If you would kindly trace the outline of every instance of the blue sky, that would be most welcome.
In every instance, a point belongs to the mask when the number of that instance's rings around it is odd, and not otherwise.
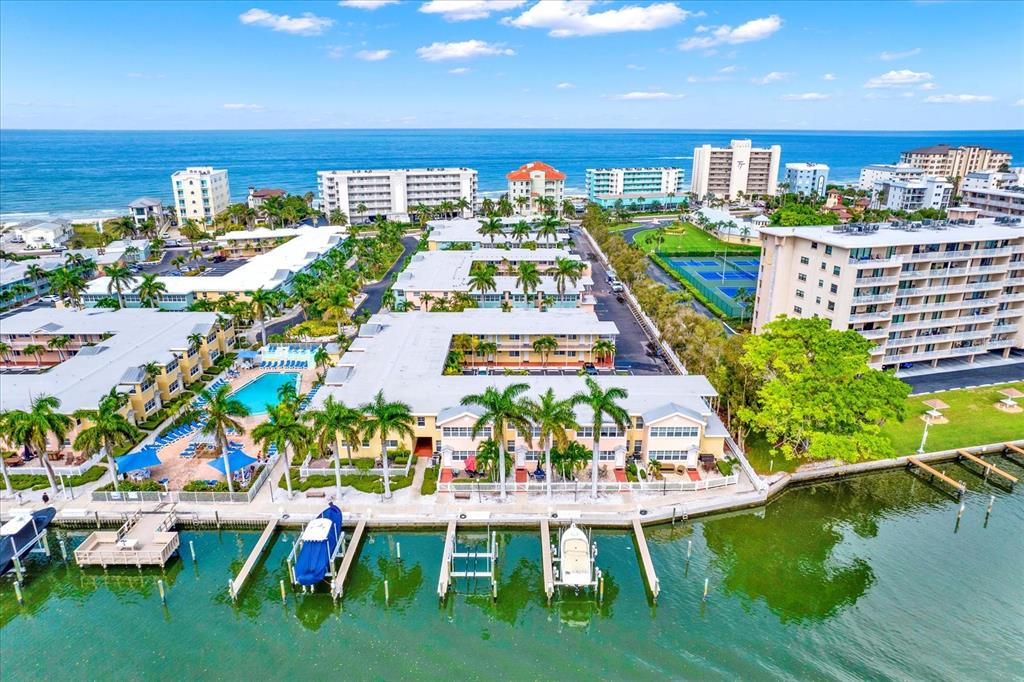
[[[1024,3],[920,2],[840,3],[814,2],[558,2],[462,0],[424,3],[364,0],[333,2],[5,2],[0,3],[0,126],[7,128],[176,129],[469,127],[865,129],[869,130],[1022,129],[1024,120]]]

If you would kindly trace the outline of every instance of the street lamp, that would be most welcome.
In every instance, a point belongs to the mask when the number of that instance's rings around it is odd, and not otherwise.
[[[936,410],[932,409],[925,413],[924,423],[925,423],[923,434],[917,453],[920,455],[925,453],[925,446],[928,434],[929,427],[933,419],[941,418],[942,414]]]

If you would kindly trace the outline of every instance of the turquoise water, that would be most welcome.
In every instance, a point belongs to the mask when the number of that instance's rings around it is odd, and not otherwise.
[[[277,392],[281,386],[290,384],[294,385],[299,376],[299,373],[265,373],[246,384],[241,388],[231,394],[232,396],[244,404],[251,415],[264,414],[268,411],[268,406],[273,406],[278,403]]]
[[[548,608],[543,597],[537,532],[499,531],[499,599],[492,603],[484,585],[461,584],[442,607],[435,594],[444,539],[441,532],[374,532],[367,536],[339,607],[325,594],[279,596],[279,580],[288,579],[284,560],[297,531],[282,531],[236,605],[227,596],[226,583],[241,568],[258,532],[184,532],[181,545],[194,541],[199,561],[175,559],[164,570],[96,569],[32,562],[24,607],[15,603],[8,580],[0,581],[0,656],[3,679],[324,679],[589,679],[642,680],[679,679],[1020,680],[1024,647],[1024,490],[1012,494],[953,463],[941,467],[970,485],[964,516],[957,524],[958,503],[937,489],[903,471],[791,490],[765,508],[648,529],[648,541],[663,590],[657,605],[649,601],[630,535],[619,532],[597,532],[598,562],[607,577],[604,604],[569,595]],[[1024,469],[1003,457],[992,461],[1019,476]],[[167,584],[167,606],[161,605],[155,582],[161,576]],[[985,516],[990,494],[996,496],[992,517]],[[708,600],[701,599],[705,577],[709,582]]]
[[[733,138],[751,138],[756,145],[781,144],[783,162],[817,162],[830,164],[830,180],[840,182],[855,180],[862,165],[897,161],[900,151],[937,143],[986,145],[1011,152],[1019,161],[1024,155],[1024,136],[1020,131],[872,132],[836,131],[689,130],[299,130],[255,131],[46,131],[0,130],[0,215],[51,211],[89,216],[103,210],[123,213],[128,202],[140,196],[154,196],[170,202],[170,172],[187,166],[206,165],[229,169],[233,201],[244,201],[248,186],[279,187],[293,193],[315,191],[317,170],[348,168],[401,168],[450,165],[477,168],[481,193],[506,191],[505,173],[532,159],[545,160],[567,173],[567,190],[582,193],[586,167],[653,166],[682,166],[689,183],[693,148],[706,143],[721,145]]]

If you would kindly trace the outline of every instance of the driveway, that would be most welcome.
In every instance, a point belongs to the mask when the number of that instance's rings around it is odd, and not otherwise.
[[[616,337],[616,351],[615,364],[617,368],[627,369],[636,374],[669,374],[674,373],[661,358],[653,358],[647,355],[647,345],[649,338],[634,316],[627,303],[618,301],[617,296],[610,288],[607,282],[607,270],[584,236],[574,237],[575,250],[590,263],[594,282],[593,293],[596,299],[595,312],[600,320],[615,322],[620,334]]]
[[[405,258],[415,251],[419,242],[419,237],[407,236],[402,239],[404,249],[403,253],[389,269],[380,281],[366,285],[361,291],[366,294],[366,298],[358,307],[353,316],[365,310],[372,314],[380,311],[383,295],[390,286],[392,275],[403,265]]]

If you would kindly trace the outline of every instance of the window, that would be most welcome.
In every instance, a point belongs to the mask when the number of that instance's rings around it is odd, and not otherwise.
[[[156,399],[154,398],[145,403],[144,407],[144,411],[147,413],[154,409],[156,406]]]
[[[801,299],[805,297],[805,293],[803,290],[797,289],[796,292],[796,296]]]
[[[687,461],[689,458],[689,454],[687,451],[675,450],[656,450],[648,452],[649,459],[654,459],[660,461]]]
[[[420,427],[425,427],[425,417],[419,416],[421,417],[417,417],[417,426]]]
[[[169,393],[173,393],[177,391],[180,387],[180,382],[179,380],[175,380],[168,388]]]
[[[806,282],[807,278],[806,274],[802,273],[798,274],[798,281],[802,282]]]
[[[191,368],[190,372],[190,376],[194,377],[197,374],[201,371],[201,366],[198,362]]]
[[[642,417],[637,417],[635,421],[635,427],[636,429],[640,429],[644,428],[644,421]]]
[[[799,306],[794,306],[793,310],[795,314],[802,314],[802,308]]]
[[[475,451],[452,451],[451,456],[452,461],[464,461],[470,456],[475,455]]]
[[[837,294],[838,290],[838,286],[835,284],[831,284],[830,287],[830,293],[833,294]]]
[[[818,243],[812,241],[811,244],[811,249],[816,250],[817,250],[818,246]]]
[[[442,427],[442,434],[443,438],[472,438],[472,427]],[[483,438],[490,438],[491,434],[491,429],[488,427],[480,429],[478,437]]]
[[[397,449],[399,445],[398,441],[395,439],[390,439],[385,442],[385,446],[387,450]]]
[[[681,426],[673,427],[651,427],[650,432],[651,437],[697,437],[699,434],[699,427]]]
[[[515,449],[515,439],[511,439],[506,441],[506,452],[513,452]]]
[[[615,461],[615,450],[600,450],[599,453],[599,461]]]
[[[803,265],[808,265],[809,263],[809,258],[807,257],[801,257],[800,260],[800,264]]]
[[[822,297],[819,296],[815,297],[815,303],[818,305],[822,304],[821,303],[821,298]]]
[[[835,309],[835,304],[833,301],[829,301],[827,305],[827,309],[830,311],[834,311]]]
[[[833,276],[840,276],[841,270],[840,266],[834,266],[832,272]]]
[[[825,249],[825,254],[827,255],[831,255],[833,251],[833,247],[831,246],[826,246]]]
[[[822,261],[820,264],[820,270],[825,271],[827,267],[827,265],[825,261]]]

